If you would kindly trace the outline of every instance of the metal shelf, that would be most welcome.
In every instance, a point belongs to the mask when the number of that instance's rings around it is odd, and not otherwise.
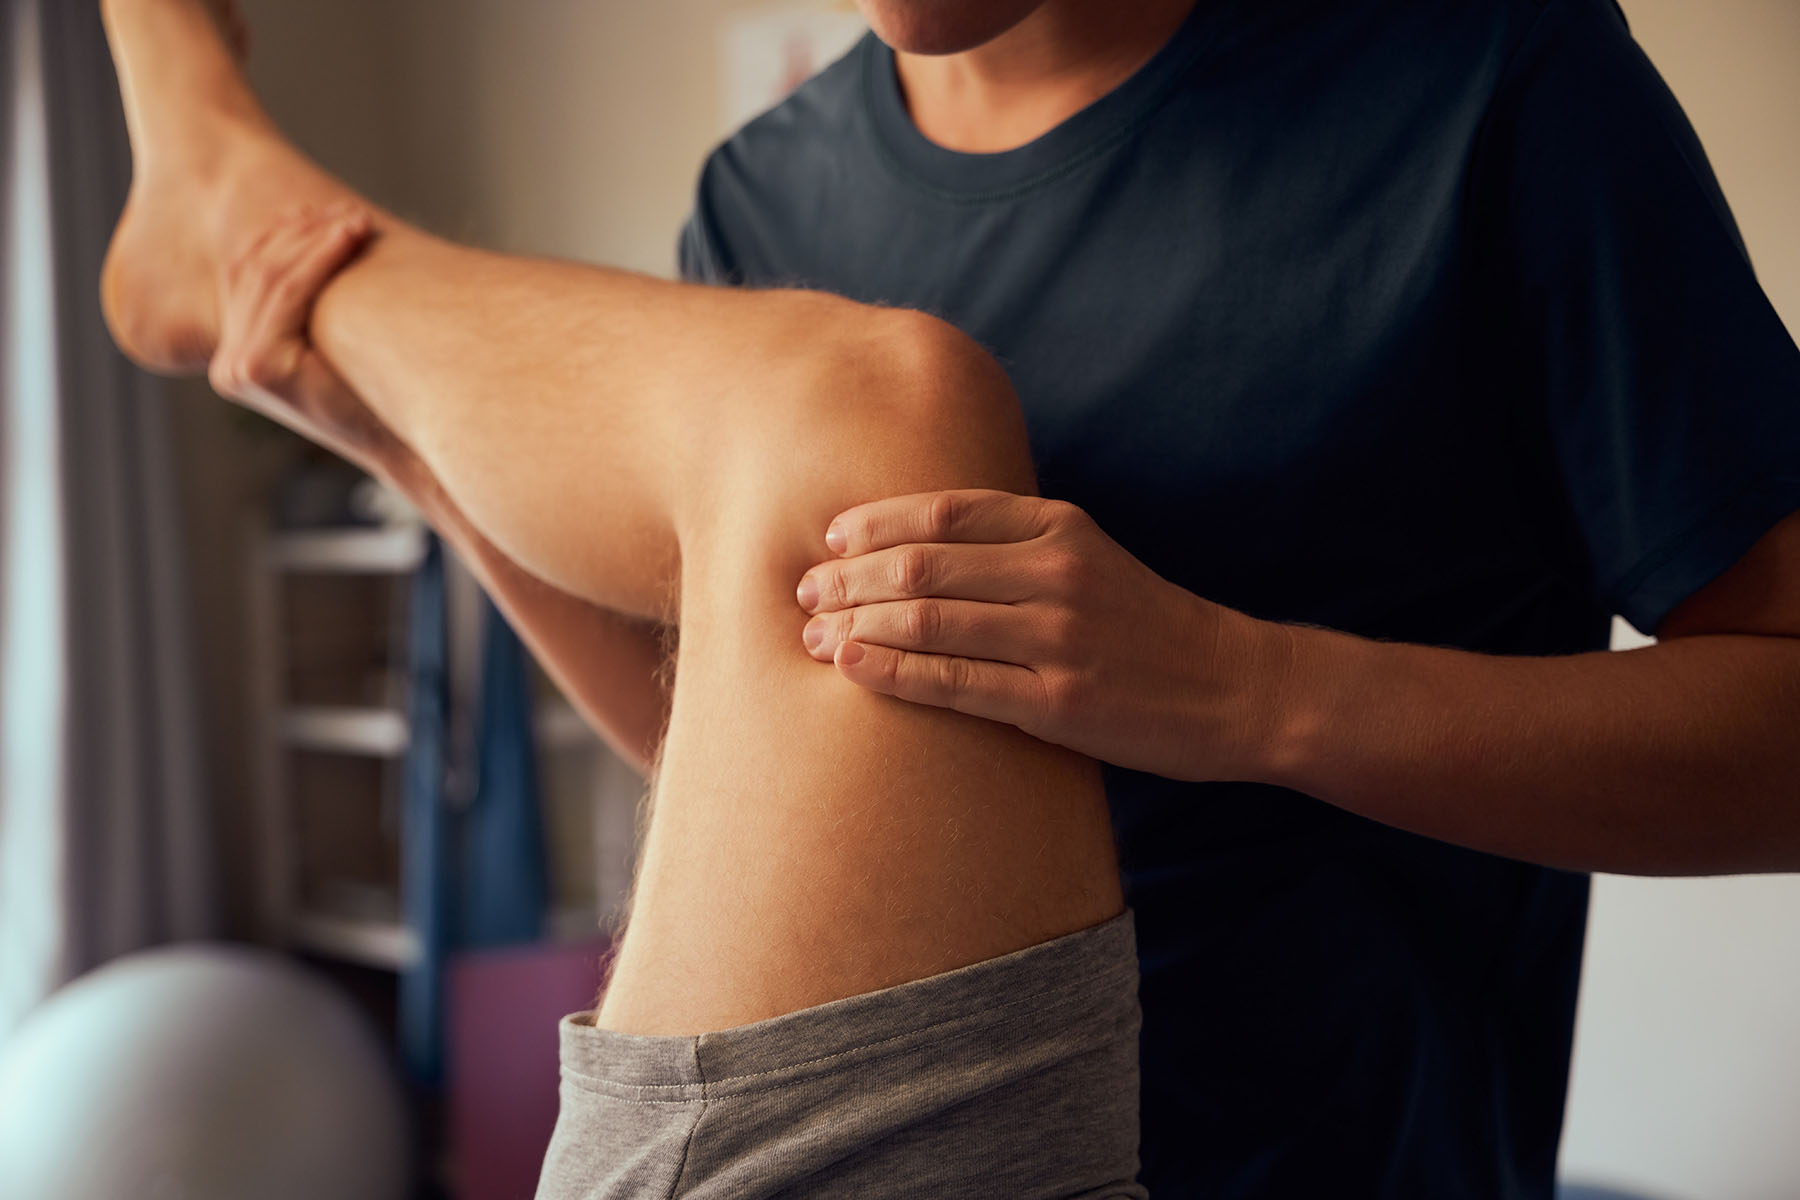
[[[407,573],[417,568],[425,555],[426,527],[418,523],[364,527],[350,527],[287,532],[270,535],[266,544],[267,561],[274,569],[295,572],[337,573]]]
[[[539,703],[534,720],[534,732],[541,747],[550,750],[576,749],[597,743],[598,737],[575,708],[561,699]]]
[[[317,912],[302,912],[294,915],[290,928],[291,939],[298,946],[311,952],[368,966],[393,970],[403,970],[420,960],[421,948],[415,932],[396,921],[362,918]]]
[[[281,741],[291,748],[318,752],[393,758],[403,755],[408,745],[409,729],[406,715],[393,709],[319,706],[288,706],[277,715]]]

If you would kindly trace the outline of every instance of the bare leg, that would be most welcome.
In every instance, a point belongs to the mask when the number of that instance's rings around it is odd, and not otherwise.
[[[877,496],[944,487],[1033,488],[1016,401],[992,360],[938,322],[802,293],[743,294],[459,249],[383,218],[380,241],[326,290],[314,319],[315,340],[384,428],[428,465],[476,527],[534,572],[576,594],[629,612],[680,614],[681,647],[671,719],[632,919],[601,1020],[627,1032],[685,1033],[736,1025],[992,957],[1103,921],[1121,909],[1106,811],[1093,764],[1001,726],[864,693],[804,655],[792,587],[823,553],[822,530],[836,510]],[[342,192],[273,135],[191,0],[115,0],[108,13],[127,93],[141,175],[108,277],[109,310],[126,346],[154,366],[177,369],[210,352],[218,321],[205,281],[297,193],[325,202]],[[150,229],[181,252],[155,262],[142,251]]]

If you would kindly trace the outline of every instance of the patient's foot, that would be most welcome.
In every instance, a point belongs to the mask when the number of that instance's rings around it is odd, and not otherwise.
[[[247,36],[230,0],[103,0],[102,9],[119,76],[134,159],[132,187],[108,254],[101,282],[103,308],[116,341],[129,357],[148,369],[170,374],[203,371],[218,340],[218,273],[276,217],[299,201],[324,205],[352,195],[283,140],[249,89],[237,55]]]

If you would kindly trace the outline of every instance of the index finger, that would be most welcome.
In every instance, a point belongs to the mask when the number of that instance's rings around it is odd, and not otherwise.
[[[993,543],[1027,541],[1048,531],[1046,500],[989,489],[961,489],[897,496],[855,506],[834,517],[825,537],[829,547],[845,558],[908,543],[980,542]]]
[[[280,288],[278,297],[290,318],[302,327],[307,323],[314,303],[328,282],[340,272],[360,251],[372,234],[367,214],[352,211],[313,228],[309,243],[289,266]]]

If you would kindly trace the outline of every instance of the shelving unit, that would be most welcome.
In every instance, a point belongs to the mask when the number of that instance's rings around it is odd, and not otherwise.
[[[283,531],[247,526],[250,657],[256,746],[253,806],[260,934],[264,943],[303,954],[392,1033],[397,1061],[416,1066],[420,1006],[404,1000],[452,987],[450,961],[481,961],[482,951],[457,948],[448,960],[426,960],[426,942],[401,910],[406,812],[404,786],[412,737],[407,700],[407,630],[413,581],[430,545],[422,523]],[[486,959],[488,971],[520,971],[520,979],[538,980],[542,962],[583,962],[572,979],[592,965],[602,917],[626,896],[641,780],[602,745],[577,712],[540,678],[533,705],[544,849],[552,893],[538,943]],[[450,557],[444,574],[449,720],[443,735],[444,804],[454,810],[473,801],[484,604],[472,576]],[[416,1093],[419,1158],[439,1187],[455,1177],[448,1094]],[[583,1004],[587,982],[557,1004]]]
[[[376,762],[384,784],[367,798],[378,822],[388,800],[390,772],[408,750],[409,728],[401,699],[402,681],[390,666],[386,703],[303,703],[288,694],[290,655],[286,586],[295,575],[386,576],[402,587],[423,560],[427,543],[425,526],[410,522],[381,526],[293,531],[249,530],[251,626],[260,749],[256,809],[262,935],[266,941],[365,966],[399,971],[418,958],[420,942],[399,918],[398,879],[389,893],[365,882],[324,881],[327,905],[303,877],[300,834],[303,816],[295,786],[295,756],[323,756]]]
[[[369,696],[295,697],[289,678],[302,649],[292,644],[293,583],[301,577],[387,579],[397,588],[385,642],[396,649],[403,641],[404,590],[425,556],[427,532],[422,523],[279,532],[258,524],[247,528],[253,688],[259,744],[255,807],[260,932],[265,942],[363,966],[398,972],[417,960],[421,942],[401,917],[397,876],[384,887],[364,881],[310,879],[300,837],[309,799],[299,786],[309,764],[336,763],[338,776],[383,779],[365,798],[372,814],[384,815],[395,844],[400,836],[397,773],[410,741],[401,664],[391,661],[379,700]],[[534,729],[540,752],[585,773],[590,798],[632,786],[577,712],[558,696],[537,703]],[[451,572],[451,658],[453,689],[464,703],[474,692],[479,634],[473,581],[458,568]],[[633,797],[627,796],[594,824],[594,859],[605,859],[615,889],[621,836],[629,840]],[[599,913],[565,899],[546,916],[546,934],[554,939],[592,937]],[[599,753],[592,770],[561,755]],[[469,773],[447,763],[452,780],[466,785]],[[352,802],[331,797],[339,815],[356,811]]]

